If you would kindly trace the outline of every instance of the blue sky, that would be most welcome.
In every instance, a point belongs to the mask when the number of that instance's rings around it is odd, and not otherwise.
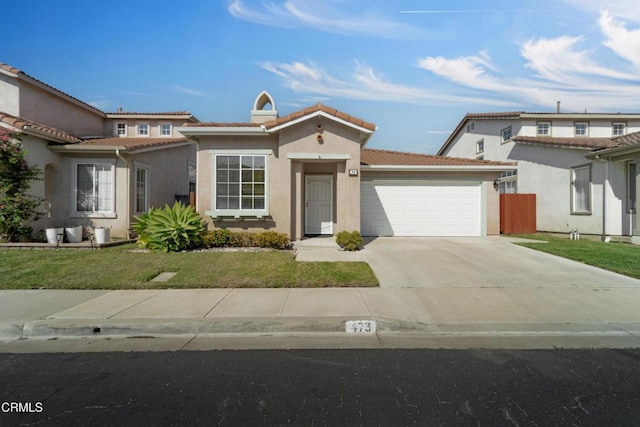
[[[280,116],[320,102],[376,124],[378,128],[368,147],[433,154],[467,112],[504,111],[555,111],[557,101],[562,101],[562,111],[640,111],[640,0],[488,0],[478,1],[456,0],[256,0],[126,1],[94,2],[83,0],[52,2],[25,0],[3,5],[3,29],[3,41],[0,60],[105,111],[123,110],[140,112],[188,110],[204,121],[247,121],[256,94],[266,89],[274,98]]]

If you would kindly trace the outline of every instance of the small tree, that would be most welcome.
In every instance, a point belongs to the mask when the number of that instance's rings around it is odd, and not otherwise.
[[[27,165],[21,139],[19,134],[0,129],[0,241],[15,241],[21,236],[31,234],[31,228],[26,223],[31,220],[37,220],[42,214],[36,211],[43,199],[26,194],[33,180],[40,179],[41,173],[39,168]]]

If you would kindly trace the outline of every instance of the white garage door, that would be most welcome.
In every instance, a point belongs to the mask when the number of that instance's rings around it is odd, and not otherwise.
[[[479,181],[437,181],[398,180],[394,181],[361,181],[361,233],[366,236],[481,236],[481,187]]]

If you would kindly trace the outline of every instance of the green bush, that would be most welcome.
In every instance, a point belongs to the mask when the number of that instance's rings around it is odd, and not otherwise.
[[[342,231],[337,234],[336,239],[336,243],[342,248],[349,251],[354,251],[360,249],[361,245],[363,244],[363,240],[361,236],[360,232],[356,231],[350,232],[346,231]]]
[[[200,215],[196,213],[192,207],[176,202],[171,208],[167,205],[163,208],[151,208],[147,213],[135,218],[138,222],[133,226],[139,237],[138,244],[142,247],[165,252],[183,250],[198,246],[201,241],[201,236],[204,230],[204,223]]]
[[[280,233],[273,231],[250,232],[246,231],[232,231],[225,229],[216,229],[216,230],[204,232],[201,238],[203,247],[209,248],[214,247],[255,247],[279,249],[284,249],[288,247],[290,243],[288,236],[284,233]]]
[[[228,246],[230,238],[230,231],[226,229],[217,229],[212,231],[207,231],[201,236],[202,246],[207,248],[216,247],[223,247]]]
[[[286,234],[273,231],[262,231],[255,234],[255,240],[256,246],[264,248],[283,249],[287,248],[290,243],[289,238]]]

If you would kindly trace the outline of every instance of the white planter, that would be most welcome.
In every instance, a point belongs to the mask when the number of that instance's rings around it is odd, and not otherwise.
[[[48,228],[45,230],[47,241],[47,243],[52,244],[57,244],[58,240],[58,235],[63,233],[64,229],[62,228]]]
[[[110,241],[110,229],[108,228],[95,228],[94,231],[97,245],[98,244],[102,244],[106,243]]]
[[[78,243],[82,241],[82,226],[78,226],[74,227],[66,227],[65,230],[66,235],[69,243]]]

